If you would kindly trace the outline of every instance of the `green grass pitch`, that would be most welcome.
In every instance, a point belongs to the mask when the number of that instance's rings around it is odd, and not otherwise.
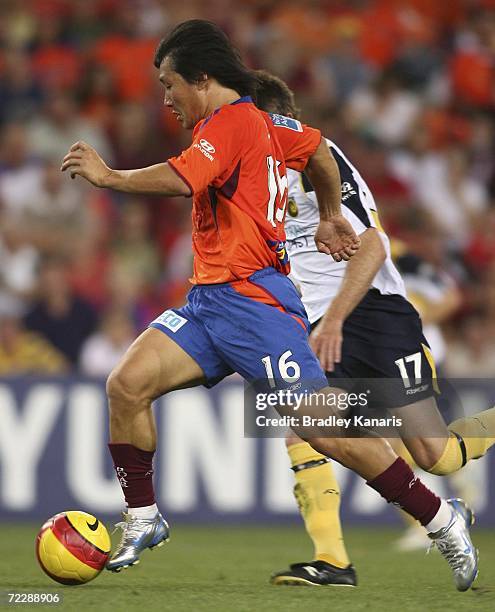
[[[400,531],[381,529],[348,529],[346,533],[348,549],[358,572],[359,585],[357,589],[337,587],[289,587],[268,585],[268,578],[272,571],[284,569],[288,563],[311,559],[310,545],[301,527],[201,527],[177,526],[173,529],[171,541],[163,547],[143,554],[141,564],[120,574],[102,573],[94,582],[76,587],[57,585],[42,573],[35,559],[33,542],[38,526],[14,525],[0,525],[0,590],[58,592],[63,594],[63,604],[50,608],[76,611],[93,610],[114,611],[228,612],[327,611],[338,612],[381,611],[394,612],[495,611],[495,532],[478,529],[473,530],[475,543],[480,549],[480,574],[473,590],[459,594],[453,585],[449,569],[436,550],[427,556],[423,553],[394,553],[391,546]],[[18,606],[16,608],[33,609],[40,606]]]

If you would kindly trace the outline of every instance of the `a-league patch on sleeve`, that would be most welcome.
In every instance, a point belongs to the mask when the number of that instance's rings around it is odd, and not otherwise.
[[[281,127],[289,129],[295,131],[299,132],[303,132],[302,124],[298,120],[281,115],[277,114],[269,114],[273,123],[274,127]]]

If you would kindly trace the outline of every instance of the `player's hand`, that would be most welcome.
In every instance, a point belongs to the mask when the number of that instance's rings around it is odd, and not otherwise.
[[[89,145],[81,140],[72,145],[69,151],[62,161],[61,172],[69,171],[72,179],[78,175],[84,178],[97,187],[101,187],[105,186],[105,180],[112,171],[105,163],[96,151]]]
[[[332,256],[335,261],[339,262],[343,260],[347,261],[358,251],[360,244],[360,240],[347,219],[342,215],[336,215],[325,221],[321,220],[315,235],[315,241],[318,251]]]
[[[343,336],[342,332],[343,322],[338,319],[324,317],[320,323],[312,333],[309,338],[309,343],[312,349],[319,360],[322,367],[325,372],[333,372],[335,363],[340,363],[341,359],[341,352]]]

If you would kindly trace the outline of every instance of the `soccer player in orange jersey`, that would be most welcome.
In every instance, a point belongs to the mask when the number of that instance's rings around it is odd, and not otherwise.
[[[121,525],[123,536],[107,567],[114,572],[138,562],[141,551],[160,545],[168,538],[168,526],[156,507],[152,478],[156,437],[151,401],[169,391],[202,383],[211,386],[236,370],[250,383],[291,390],[296,385],[300,393],[326,388],[326,378],[308,343],[309,323],[298,294],[289,278],[283,225],[287,200],[286,166],[307,172],[319,200],[320,222],[314,238],[319,250],[339,261],[353,256],[359,245],[358,237],[341,214],[338,169],[318,131],[303,126],[299,121],[258,111],[249,95],[255,94],[256,76],[244,66],[224,33],[213,23],[193,19],[176,27],[159,45],[154,61],[165,89],[165,102],[186,129],[194,129],[192,145],[177,157],[151,167],[127,171],[111,170],[92,147],[82,141],[73,145],[63,161],[61,170],[84,177],[94,185],[131,193],[193,196],[194,285],[183,308],[164,311],[136,341],[107,380],[110,409],[110,450],[129,510]],[[354,469],[365,453],[369,462],[357,472],[390,500],[395,501],[422,523],[442,522],[445,509],[439,498],[426,488],[383,439],[359,439],[353,447],[342,450],[336,438],[328,438],[317,429],[309,440],[316,449]],[[309,414],[317,414],[309,404]]]
[[[341,214],[338,194],[325,195],[325,174],[332,170],[331,159],[318,130],[306,128],[297,121],[277,121],[257,109],[250,98],[256,87],[256,76],[244,66],[224,33],[215,25],[198,19],[180,24],[158,47],[155,60],[165,92],[165,102],[186,129],[193,129],[193,144],[179,156],[160,164],[139,170],[119,171],[110,169],[91,146],[83,142],[75,143],[63,161],[62,170],[83,177],[95,185],[125,192],[194,197],[192,211],[194,263],[193,287],[184,308],[164,311],[136,341],[107,381],[110,410],[110,450],[128,507],[123,526],[123,538],[107,567],[117,571],[138,561],[140,551],[162,544],[168,538],[168,526],[157,510],[152,482],[152,460],[157,440],[150,402],[168,391],[201,383],[211,386],[236,370],[249,381],[267,380],[270,370],[279,378],[277,367],[282,357],[294,367],[287,369],[283,383],[287,387],[300,380],[318,390],[327,384],[323,373],[307,342],[309,323],[296,290],[287,276],[289,269],[283,224],[287,199],[286,161],[297,170],[306,169],[322,188],[322,220],[318,237],[320,249],[338,259],[348,259],[359,246],[359,239]]]

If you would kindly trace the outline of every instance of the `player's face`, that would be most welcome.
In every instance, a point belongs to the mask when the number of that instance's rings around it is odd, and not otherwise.
[[[163,61],[160,68],[160,80],[165,89],[164,104],[171,109],[177,120],[181,122],[182,126],[186,129],[193,129],[198,122],[206,116],[206,105],[202,88],[196,84],[189,83],[178,73],[172,68],[170,58],[166,57]]]

